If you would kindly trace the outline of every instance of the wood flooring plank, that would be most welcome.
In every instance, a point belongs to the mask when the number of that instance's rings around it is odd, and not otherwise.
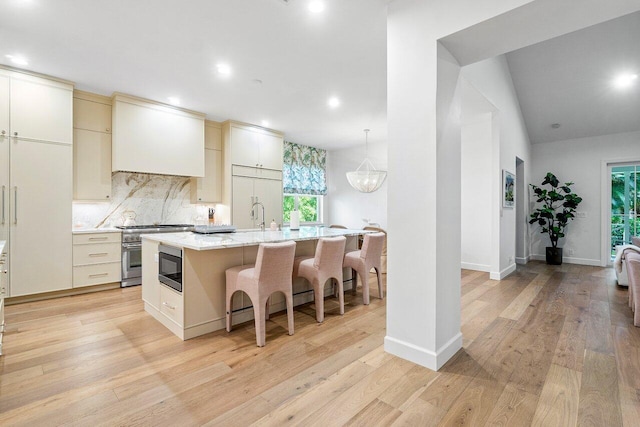
[[[542,285],[530,283],[511,303],[500,315],[501,317],[514,320],[518,320],[543,287]]]
[[[440,425],[440,422],[446,413],[446,410],[438,408],[421,399],[417,399],[412,406],[403,411],[401,415],[391,425],[394,427],[413,427],[417,426],[426,427],[434,427]]]
[[[598,427],[606,425],[610,427],[622,426],[622,420],[617,377],[617,366],[615,357],[587,350],[585,354],[584,367],[581,380],[578,417],[578,425]]]
[[[578,406],[581,380],[579,372],[556,365],[551,365],[543,388],[539,398],[537,407],[532,422],[532,426],[536,427],[561,426],[572,426],[576,425],[578,414]]]
[[[368,427],[373,425],[378,426],[387,426],[392,424],[402,413],[397,409],[377,399],[375,399],[346,423],[345,426],[362,427]]]
[[[511,426],[526,426],[531,424],[534,415],[538,400],[538,396],[536,396],[521,390],[511,384],[507,384],[492,411],[486,424],[488,426],[510,427]]]
[[[596,299],[592,299],[589,308],[589,314],[587,318],[587,328],[586,343],[585,347],[589,350],[612,355],[614,354],[612,334],[614,331],[611,325],[609,310],[609,304],[605,301],[601,301]]]

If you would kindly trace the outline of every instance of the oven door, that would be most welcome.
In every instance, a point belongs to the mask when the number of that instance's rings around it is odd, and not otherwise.
[[[122,243],[122,286],[128,286],[137,285],[142,283],[142,245],[139,241],[135,243]]]

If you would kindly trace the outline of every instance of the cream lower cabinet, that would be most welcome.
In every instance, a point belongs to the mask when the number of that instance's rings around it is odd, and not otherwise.
[[[121,233],[87,233],[77,234],[73,236],[73,287],[76,288],[95,285],[117,282],[121,282],[121,272],[122,268],[121,259]]]

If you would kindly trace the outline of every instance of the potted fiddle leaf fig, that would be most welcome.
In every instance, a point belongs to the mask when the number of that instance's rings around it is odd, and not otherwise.
[[[529,224],[537,223],[541,227],[540,231],[544,234],[548,234],[551,243],[551,247],[546,247],[546,260],[547,264],[556,265],[561,265],[563,257],[563,249],[558,247],[558,241],[565,236],[565,230],[569,221],[575,218],[575,212],[577,207],[583,199],[573,192],[571,188],[572,182],[561,184],[555,175],[548,172],[545,177],[540,186],[530,184],[537,198],[536,202],[542,204],[530,214]]]

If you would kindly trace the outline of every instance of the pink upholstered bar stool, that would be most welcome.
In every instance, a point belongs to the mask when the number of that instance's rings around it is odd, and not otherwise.
[[[314,257],[297,257],[294,261],[294,277],[302,277],[309,281],[313,286],[316,311],[316,318],[319,323],[323,322],[324,318],[324,286],[328,279],[337,280],[338,288],[338,294],[340,310],[340,314],[344,315],[344,299],[343,274],[342,267],[346,243],[346,238],[342,236],[330,238],[323,238],[318,241]]]
[[[361,250],[349,252],[345,256],[343,264],[345,268],[351,268],[360,278],[363,290],[363,300],[365,305],[368,305],[370,301],[368,280],[370,271],[373,267],[376,272],[378,285],[379,297],[383,299],[383,293],[381,277],[381,255],[385,239],[385,234],[381,233],[365,234],[363,244]],[[357,278],[353,283],[353,289],[355,293],[357,285]]]
[[[248,295],[252,302],[254,310],[257,345],[262,348],[265,344],[265,321],[269,314],[268,300],[272,293],[279,291],[283,293],[286,300],[289,336],[294,334],[292,274],[296,243],[292,241],[278,243],[266,243],[260,244],[255,265],[236,266],[226,270],[226,330],[231,333],[232,318],[231,303],[233,295],[236,291],[243,291]]]
[[[629,305],[634,313],[634,324],[636,327],[640,327],[640,254],[628,252],[625,257],[625,262],[629,283],[628,289],[629,295]]]

